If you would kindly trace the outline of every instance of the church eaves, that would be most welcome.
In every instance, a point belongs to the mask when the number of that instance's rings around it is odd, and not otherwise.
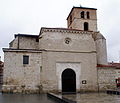
[[[17,36],[21,37],[19,36],[24,37],[35,37],[36,38],[40,35],[36,35],[24,34],[16,34],[14,35],[16,39]]]
[[[94,32],[92,31],[86,31],[77,29],[73,29],[63,28],[48,28],[42,27],[39,34],[40,35],[44,32],[55,32],[68,33],[74,33],[87,34]]]

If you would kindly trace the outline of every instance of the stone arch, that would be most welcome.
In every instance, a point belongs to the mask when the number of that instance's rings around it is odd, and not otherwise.
[[[69,68],[68,68],[63,71],[61,77],[62,75],[62,92],[67,92],[68,93],[72,92],[76,92],[76,75],[75,71]]]
[[[79,62],[57,62],[56,65],[56,74],[58,78],[57,77],[58,85],[58,91],[61,92],[62,92],[62,74],[65,69],[66,71],[66,68],[71,68],[73,71],[74,69],[74,71],[76,75],[76,92],[80,90],[80,82],[81,68],[81,63]]]
[[[90,14],[87,10],[86,15],[87,13],[87,19],[91,18],[90,17]]]
[[[82,11],[81,14],[81,18],[84,18],[84,11]]]

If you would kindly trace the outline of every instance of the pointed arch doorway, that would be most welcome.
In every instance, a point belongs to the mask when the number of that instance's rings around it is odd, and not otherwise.
[[[67,68],[69,69],[65,69],[62,73],[62,92],[65,93],[72,93],[76,92],[76,75],[74,71],[74,70]]]

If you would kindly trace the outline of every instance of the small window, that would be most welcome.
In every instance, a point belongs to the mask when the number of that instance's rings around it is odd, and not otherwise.
[[[90,17],[89,13],[90,14],[91,13],[87,12],[87,19],[91,18]]]
[[[88,31],[89,26],[87,21],[86,23],[85,21],[84,26],[84,31]]]
[[[66,44],[70,44],[71,40],[71,38],[67,38],[69,37],[65,38],[65,42]]]
[[[81,18],[84,18],[84,11],[82,11],[81,14]]]
[[[23,55],[23,64],[29,64],[29,56]]]

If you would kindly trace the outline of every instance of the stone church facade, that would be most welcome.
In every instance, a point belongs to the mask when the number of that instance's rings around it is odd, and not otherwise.
[[[94,8],[78,7],[73,7],[67,18],[67,22],[68,26],[67,28],[41,28],[39,35],[16,34],[14,40],[10,44],[9,48],[3,48],[4,54],[4,77],[3,92],[45,92],[51,91],[58,92],[71,92],[94,91],[99,91],[99,86],[98,73],[97,64],[103,65],[107,65],[106,39],[104,37],[97,29],[97,19],[96,10],[98,10]]]

